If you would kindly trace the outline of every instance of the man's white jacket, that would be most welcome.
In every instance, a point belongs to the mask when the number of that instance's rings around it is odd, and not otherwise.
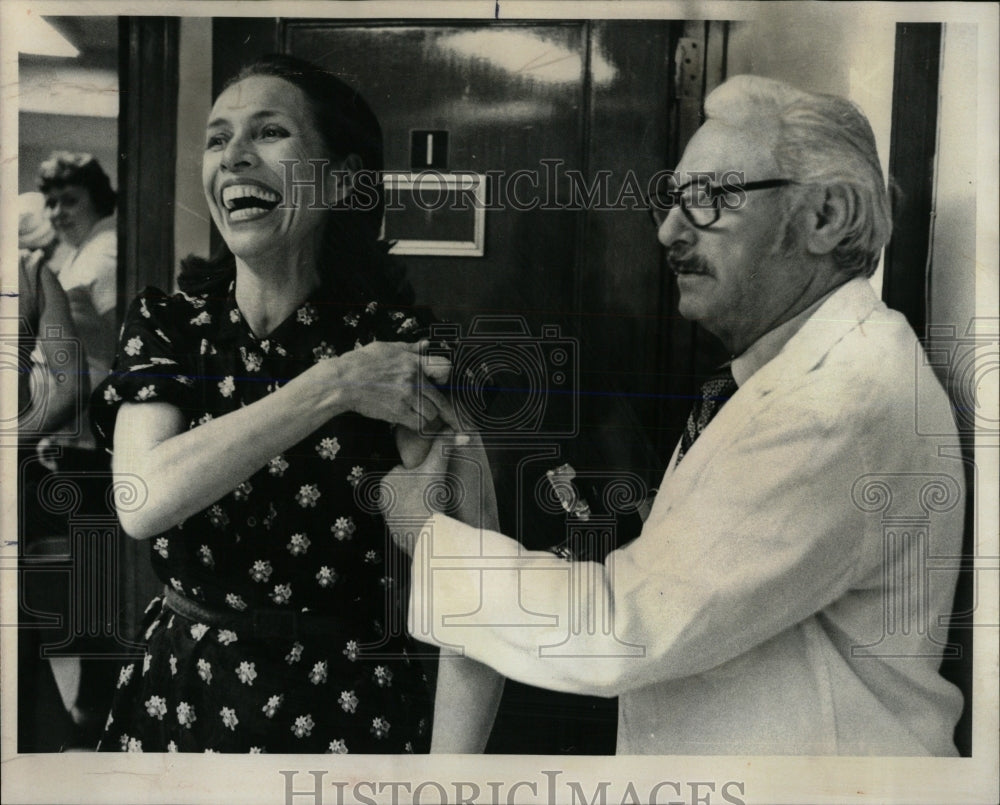
[[[953,599],[963,532],[963,468],[949,402],[904,317],[882,305],[865,279],[849,281],[826,300],[776,356],[746,380],[677,466],[668,468],[640,537],[599,563],[565,561],[550,553],[527,551],[512,539],[438,514],[426,523],[414,554],[409,629],[420,640],[458,648],[515,680],[555,690],[619,697],[618,754],[955,755],[952,732],[962,707],[962,694],[939,674]]]

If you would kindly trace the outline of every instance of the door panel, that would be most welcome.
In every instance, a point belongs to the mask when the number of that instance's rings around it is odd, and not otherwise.
[[[498,171],[507,176],[520,169],[538,170],[540,157],[559,156],[569,167],[580,169],[582,112],[584,103],[585,24],[581,23],[536,27],[481,25],[453,26],[343,26],[288,22],[284,32],[286,50],[332,69],[366,98],[383,126],[386,170],[410,170],[410,131],[415,129],[448,130],[449,171]],[[572,303],[574,231],[561,214],[536,214],[514,211],[504,204],[501,209],[487,209],[484,257],[406,257],[407,270],[422,302],[431,305],[438,316],[468,325],[477,313],[523,314],[539,325],[550,311],[568,312]],[[499,179],[489,188],[495,200],[507,183]]]
[[[661,250],[642,204],[614,208],[620,189],[632,179],[641,195],[651,174],[676,162],[671,80],[673,51],[681,26],[667,21],[590,21],[545,23],[436,23],[278,20],[272,30],[261,20],[244,29],[238,20],[216,20],[213,29],[217,86],[244,61],[276,47],[330,68],[366,98],[383,126],[386,170],[410,171],[412,130],[443,130],[448,132],[447,170],[490,173],[483,257],[405,256],[404,261],[420,302],[468,331],[477,315],[520,315],[535,336],[548,324],[576,342],[580,366],[571,386],[580,407],[577,437],[548,440],[554,451],[545,459],[507,448],[490,450],[504,530],[534,549],[562,542],[568,526],[564,517],[531,510],[535,484],[547,468],[568,460],[585,474],[630,470],[655,488],[664,463],[656,441],[672,446],[677,434],[657,434],[663,389],[674,390],[660,363],[672,344],[672,280],[663,274]],[[559,694],[508,682],[488,752],[601,754],[615,752],[617,701]],[[519,207],[503,194],[508,179],[518,171],[532,171],[538,178],[537,190],[521,183],[521,201],[538,200],[534,209]],[[607,178],[606,196],[587,204],[581,197],[604,171]],[[637,522],[618,522],[615,539],[631,539],[638,531]]]

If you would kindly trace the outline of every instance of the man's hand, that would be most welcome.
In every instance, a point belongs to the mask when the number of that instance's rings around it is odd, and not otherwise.
[[[413,466],[397,466],[382,479],[380,486],[380,506],[394,540],[401,549],[412,555],[413,547],[420,530],[430,516],[441,509],[453,496],[450,485],[457,481],[447,473],[448,461],[447,449],[466,437],[446,428],[433,441],[421,462]]]

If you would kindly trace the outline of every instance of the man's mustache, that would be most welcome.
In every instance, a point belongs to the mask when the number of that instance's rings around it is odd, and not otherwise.
[[[672,248],[667,252],[666,260],[669,270],[676,275],[683,274],[712,274],[710,265],[705,259],[684,248]]]

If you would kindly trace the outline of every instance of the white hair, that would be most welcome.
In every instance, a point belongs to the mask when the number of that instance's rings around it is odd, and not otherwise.
[[[774,131],[775,141],[773,155],[782,176],[803,184],[844,186],[853,196],[853,216],[841,241],[833,251],[834,260],[841,270],[852,275],[870,276],[876,269],[880,252],[889,239],[892,227],[890,205],[871,127],[867,119],[857,106],[847,99],[833,95],[807,92],[773,79],[742,74],[723,83],[705,99],[705,113],[707,118],[733,125]]]

